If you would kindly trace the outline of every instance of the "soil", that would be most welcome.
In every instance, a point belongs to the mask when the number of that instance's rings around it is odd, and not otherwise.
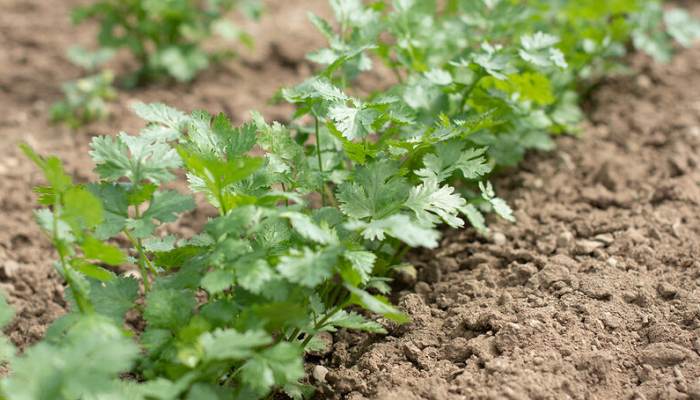
[[[405,326],[390,326],[390,334],[383,337],[346,332],[337,333],[330,352],[311,366],[322,398],[376,399],[700,399],[700,84],[700,47],[680,52],[671,64],[662,67],[641,56],[632,59],[635,75],[607,81],[592,96],[581,138],[561,137],[556,153],[530,155],[520,169],[496,177],[500,193],[516,210],[518,224],[491,221],[492,236],[486,240],[470,230],[447,232],[438,251],[410,255],[419,270],[419,281],[397,291],[396,300],[414,321]],[[325,0],[269,1],[268,12],[259,24],[244,23],[257,40],[254,52],[241,51],[241,58],[209,70],[190,85],[161,84],[133,91],[121,91],[111,119],[74,131],[48,123],[48,108],[61,97],[60,83],[82,74],[65,59],[64,50],[79,38],[89,45],[95,26],[71,27],[68,18],[70,8],[85,1],[0,0],[0,110],[0,286],[18,315],[5,331],[21,349],[41,338],[50,322],[65,312],[64,287],[51,267],[55,254],[32,220],[35,198],[30,189],[42,180],[33,166],[19,153],[16,144],[25,140],[42,153],[58,154],[79,180],[89,179],[92,164],[86,153],[91,136],[137,130],[142,123],[127,110],[133,100],[165,102],[185,110],[200,109],[226,113],[238,122],[246,119],[248,109],[261,109],[267,118],[287,120],[289,107],[265,103],[280,86],[301,81],[312,70],[302,55],[324,42],[306,20],[306,9],[327,13]],[[113,66],[119,71],[129,67],[128,60],[121,56]],[[382,83],[381,75],[368,80],[370,86]]]

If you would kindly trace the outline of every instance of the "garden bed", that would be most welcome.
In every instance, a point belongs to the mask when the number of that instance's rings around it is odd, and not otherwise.
[[[386,336],[339,332],[327,354],[310,358],[307,366],[324,397],[401,399],[496,398],[605,399],[609,398],[700,399],[700,124],[700,48],[679,52],[672,64],[659,66],[640,56],[632,59],[635,74],[607,81],[591,95],[581,138],[561,137],[555,153],[531,154],[517,171],[507,171],[495,180],[502,196],[515,208],[518,225],[493,220],[491,240],[483,239],[470,230],[448,232],[437,250],[410,255],[419,268],[418,281],[398,286],[394,297],[414,322],[393,328]],[[64,49],[78,37],[89,37],[68,26],[68,12],[73,2],[9,1],[0,17],[0,53],[8,55],[0,64],[0,101],[5,117],[0,122],[0,193],[0,283],[17,315],[5,332],[21,349],[41,338],[50,322],[67,311],[62,285],[52,267],[55,254],[32,219],[35,197],[31,190],[40,180],[35,168],[21,155],[15,144],[26,140],[40,152],[56,154],[65,160],[68,171],[86,180],[92,165],[87,152],[90,135],[136,130],[141,124],[127,110],[131,100],[166,102],[184,110],[202,109],[225,112],[238,122],[246,119],[248,109],[262,109],[268,119],[287,119],[291,108],[266,104],[278,87],[302,81],[311,68],[302,55],[322,42],[306,20],[305,9],[323,9],[325,1],[286,1],[271,8],[260,26],[253,25],[258,48],[253,54],[207,72],[191,85],[159,86],[122,93],[110,120],[88,126],[76,133],[48,123],[48,106],[60,96],[59,85],[79,73],[63,58]],[[185,231],[208,215],[197,215],[179,225]]]

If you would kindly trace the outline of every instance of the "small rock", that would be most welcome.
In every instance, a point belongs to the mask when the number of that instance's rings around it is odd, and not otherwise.
[[[594,240],[602,243],[607,246],[608,245],[612,244],[615,240],[613,235],[611,234],[599,234],[594,237]]]
[[[0,269],[0,278],[6,279],[16,277],[17,271],[21,268],[20,264],[13,260],[6,260],[3,265]]]
[[[673,366],[682,362],[688,357],[688,351],[674,343],[667,342],[663,343],[653,343],[646,347],[641,353],[641,360],[645,363],[657,367]]]
[[[652,87],[653,83],[651,79],[648,75],[642,74],[637,77],[636,81],[638,86],[643,89],[648,89]]]
[[[613,268],[615,268],[619,265],[618,260],[613,257],[611,257],[606,260],[607,265]]]
[[[428,369],[429,365],[426,358],[423,354],[421,350],[412,342],[404,343],[403,350],[404,354],[407,359],[413,363],[418,367],[424,369]]]
[[[318,382],[323,383],[327,382],[326,381],[326,375],[327,375],[329,371],[326,367],[319,365],[318,365],[313,368],[312,373],[313,378]]]
[[[569,270],[565,267],[561,265],[553,264],[547,264],[544,268],[530,279],[539,279],[539,283],[541,287],[547,288],[553,283],[557,281],[570,282],[570,274]]]
[[[604,312],[601,317],[601,320],[606,327],[612,330],[619,329],[622,323],[620,319],[612,315],[608,312]]]
[[[507,243],[507,239],[505,235],[503,233],[499,232],[495,232],[493,235],[492,239],[495,245],[502,246]]]
[[[593,240],[589,240],[583,239],[585,240],[580,240],[576,242],[575,253],[580,255],[584,255],[591,254],[596,250],[603,247],[603,243]]]
[[[678,296],[678,289],[672,285],[665,282],[661,282],[657,287],[657,292],[662,299],[668,300],[672,300]]]
[[[573,235],[569,232],[567,231],[563,231],[557,238],[556,243],[557,247],[562,248],[569,248],[572,243],[574,239]]]
[[[405,263],[401,265],[394,268],[396,279],[397,282],[408,287],[415,285],[417,280],[417,273],[416,269],[413,265]]]

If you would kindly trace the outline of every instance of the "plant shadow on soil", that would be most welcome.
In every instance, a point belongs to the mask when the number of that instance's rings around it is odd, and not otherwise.
[[[700,116],[700,47],[681,52],[670,65],[656,65],[642,56],[631,58],[636,75],[607,81],[592,95],[582,138],[561,137],[555,154],[531,154],[517,171],[497,178],[500,193],[515,207],[519,224],[491,221],[492,238],[480,238],[471,230],[447,232],[438,251],[411,254],[411,259],[419,268],[419,280],[395,294],[399,304],[413,319],[407,326],[390,326],[386,338],[344,331],[335,335],[326,353],[309,360],[308,371],[316,370],[320,398],[438,399],[504,398],[511,399],[700,399]],[[262,108],[267,117],[285,120],[291,109],[264,103],[279,86],[301,81],[311,68],[303,59],[304,52],[323,44],[306,21],[305,9],[324,10],[325,1],[289,1],[273,6],[261,26],[251,25],[260,46],[253,54],[208,72],[191,85],[157,86],[121,94],[112,119],[92,125],[75,134],[47,123],[48,107],[59,95],[60,83],[80,73],[63,59],[63,51],[77,37],[90,38],[94,27],[69,28],[67,12],[76,1],[51,2],[15,0],[0,15],[0,53],[8,55],[0,64],[0,101],[5,117],[0,122],[0,214],[0,285],[18,314],[5,333],[22,348],[40,339],[49,323],[65,312],[64,288],[51,266],[54,254],[32,220],[35,198],[30,189],[40,181],[35,169],[20,155],[15,144],[26,140],[41,152],[59,154],[79,180],[90,176],[91,163],[86,153],[91,134],[112,134],[121,129],[135,131],[141,124],[127,111],[130,100],[161,101],[186,110],[199,108],[231,115],[237,122],[246,118],[246,110]],[[204,212],[179,223],[174,229],[187,235],[208,216]]]

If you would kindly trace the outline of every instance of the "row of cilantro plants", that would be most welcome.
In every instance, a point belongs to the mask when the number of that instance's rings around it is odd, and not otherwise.
[[[55,266],[67,283],[71,312],[52,324],[44,340],[17,356],[9,341],[4,339],[1,353],[11,372],[0,384],[4,399],[249,399],[271,397],[283,392],[296,399],[314,392],[304,382],[304,353],[319,346],[316,333],[350,328],[383,335],[409,319],[383,296],[389,294],[391,276],[408,248],[439,246],[439,226],[462,227],[466,222],[486,235],[483,213],[492,212],[513,221],[511,210],[485,178],[493,169],[516,164],[528,149],[552,149],[551,133],[574,132],[581,117],[578,93],[582,86],[618,68],[630,43],[661,60],[669,59],[673,40],[688,46],[700,29],[684,10],[665,10],[655,0],[405,1],[363,3],[359,0],[330,0],[336,23],[311,15],[311,21],[330,43],[307,57],[321,66],[318,74],[295,87],[281,91],[282,99],[297,106],[293,124],[268,123],[257,113],[243,126],[233,126],[226,116],[197,111],[188,115],[162,104],[137,104],[133,110],[148,123],[139,135],[96,136],[90,147],[99,181],[76,185],[56,157],[42,158],[26,145],[23,150],[42,170],[49,185],[37,188],[42,206],[35,216],[59,253]],[[179,237],[164,226],[198,206],[218,210],[197,236]],[[360,99],[354,84],[358,75],[373,68],[393,72],[394,84]],[[171,181],[184,174],[193,196],[173,190]],[[138,277],[116,274],[114,266],[137,265]],[[5,304],[0,322],[7,323],[13,314]]]

